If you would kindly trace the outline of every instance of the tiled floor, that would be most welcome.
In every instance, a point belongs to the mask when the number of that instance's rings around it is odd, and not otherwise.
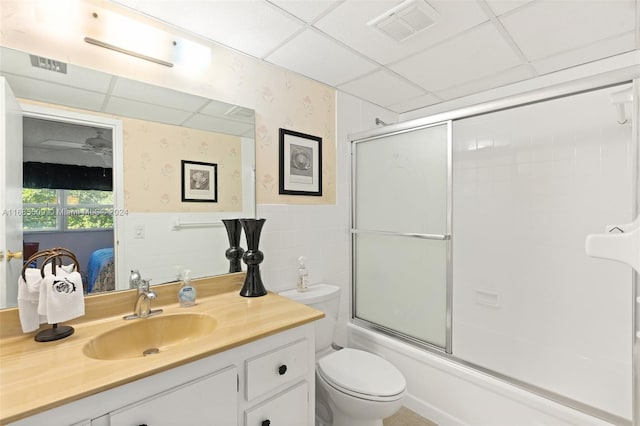
[[[437,426],[437,424],[430,421],[422,417],[416,413],[410,410],[403,406],[396,414],[386,419],[384,419],[383,424],[385,426]]]

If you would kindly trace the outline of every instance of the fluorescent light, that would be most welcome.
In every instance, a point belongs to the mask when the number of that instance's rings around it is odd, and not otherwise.
[[[87,43],[108,49],[168,67],[176,65],[195,71],[204,69],[211,64],[211,48],[193,41],[176,37],[172,34],[163,30],[128,17],[117,14],[111,11],[94,9],[90,23],[86,28],[84,39]]]
[[[175,55],[176,42],[171,34],[133,19],[105,10],[92,13],[91,25],[87,26],[84,41],[91,44],[169,67],[173,66],[172,60]]]
[[[90,37],[85,37],[84,41],[90,44],[109,49],[145,60],[169,67],[173,67],[173,63],[156,58],[152,57],[129,50],[98,40],[94,39]]]

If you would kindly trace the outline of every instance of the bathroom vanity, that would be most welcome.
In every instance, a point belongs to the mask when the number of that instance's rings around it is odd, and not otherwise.
[[[173,342],[153,355],[132,354],[126,349],[137,342],[121,338],[122,350],[115,348],[107,352],[97,349],[90,351],[93,342],[111,334],[119,327],[131,327],[119,315],[76,323],[74,335],[64,340],[44,344],[34,342],[31,335],[2,337],[1,366],[0,424],[23,425],[89,425],[96,426],[143,425],[193,425],[214,424],[220,426],[264,426],[281,424],[312,425],[314,421],[314,321],[323,317],[321,312],[271,293],[261,298],[242,298],[238,294],[239,287],[233,285],[233,290],[199,298],[197,306],[182,309],[176,304],[155,304],[165,310],[158,317],[132,320],[153,322],[154,318],[174,318],[189,316],[209,316],[215,319],[215,327],[208,334]],[[204,286],[197,282],[199,295]]]

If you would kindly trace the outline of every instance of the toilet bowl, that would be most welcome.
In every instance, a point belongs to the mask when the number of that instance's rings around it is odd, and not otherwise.
[[[332,349],[333,333],[338,314],[340,287],[326,284],[318,284],[309,287],[305,292],[290,290],[280,293],[280,295],[310,306],[325,313],[325,318],[315,322],[316,348],[316,426],[382,426],[382,420],[394,414],[401,407],[406,391],[406,381],[403,375],[393,364],[379,356],[362,350],[347,348],[336,350]]]
[[[316,372],[316,379],[321,390],[319,397],[325,397],[331,411],[333,426],[382,426],[382,419],[391,416],[401,408],[406,391],[406,382],[404,377],[391,363],[376,355],[360,350],[345,348],[324,357],[317,361]]]

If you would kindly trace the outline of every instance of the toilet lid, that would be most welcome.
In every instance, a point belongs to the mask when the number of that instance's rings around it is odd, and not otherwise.
[[[364,395],[384,397],[398,395],[405,391],[406,385],[405,378],[395,366],[386,360],[376,355],[357,349],[344,348],[320,359],[318,363],[318,367],[323,377],[332,384],[349,391]]]

